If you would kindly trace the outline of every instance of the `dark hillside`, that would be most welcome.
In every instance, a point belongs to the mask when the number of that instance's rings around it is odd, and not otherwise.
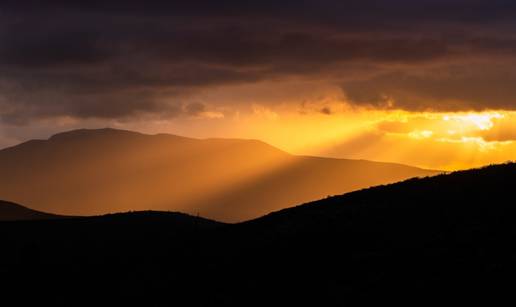
[[[18,296],[19,301],[52,302],[56,305],[84,305],[209,306],[262,306],[267,304],[327,306],[346,305],[354,300],[410,301],[417,304],[431,300],[470,299],[487,299],[491,301],[512,295],[516,270],[516,211],[512,192],[516,176],[516,164],[505,164],[372,188],[280,211],[249,222],[228,225],[191,218],[186,227],[177,227],[177,215],[172,215],[169,220],[163,213],[149,213],[54,221],[8,222],[0,223],[5,253],[1,254],[0,268],[6,293],[34,293],[32,296]]]

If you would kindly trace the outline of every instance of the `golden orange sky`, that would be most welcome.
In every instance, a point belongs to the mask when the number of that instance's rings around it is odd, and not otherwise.
[[[300,88],[297,98],[294,94],[296,87],[283,87],[275,93],[269,92],[262,97],[254,95],[255,102],[240,106],[223,96],[218,98],[216,91],[205,96],[219,105],[198,115],[170,120],[150,120],[135,122],[117,122],[113,124],[119,128],[132,129],[150,133],[169,133],[201,138],[213,137],[259,139],[294,154],[395,162],[427,168],[445,170],[455,170],[514,160],[516,156],[516,112],[504,111],[423,112],[359,107],[346,103],[346,99],[338,89],[326,87],[316,89],[309,86],[304,90],[302,85],[297,84]],[[243,96],[249,88],[233,88],[218,91],[231,93],[235,100],[241,99],[239,89]],[[260,92],[253,88],[254,93]]]
[[[30,125],[5,129],[4,135],[20,133],[17,138],[0,139],[0,146],[8,146],[35,137],[46,137],[57,132],[86,127],[94,128],[107,126],[150,133],[167,133],[199,138],[213,137],[259,139],[293,154],[394,162],[433,169],[455,170],[514,160],[516,156],[516,112],[495,110],[478,112],[470,111],[455,112],[407,111],[397,109],[360,106],[349,103],[342,89],[325,83],[311,80],[293,80],[277,84],[268,81],[234,86],[214,87],[186,98],[189,103],[197,101],[206,102],[207,107],[189,115],[175,117],[143,116],[121,120],[80,119],[69,116],[63,116],[34,122]]]
[[[502,112],[498,111],[457,113],[421,113],[401,111],[350,110],[331,115],[317,114],[301,115],[293,111],[282,110],[276,111],[257,105],[254,113],[231,119],[235,127],[234,132],[226,132],[224,127],[217,133],[219,136],[260,139],[289,152],[296,154],[395,162],[434,169],[451,170],[475,167],[514,159],[516,155],[516,142],[505,138],[510,134],[514,135],[516,112]],[[209,133],[205,131],[199,131],[197,135],[201,137],[207,137]]]

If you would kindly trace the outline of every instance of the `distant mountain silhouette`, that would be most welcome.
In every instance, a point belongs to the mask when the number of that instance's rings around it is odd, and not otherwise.
[[[2,299],[15,295],[18,305],[50,302],[55,306],[89,306],[93,304],[135,306],[264,306],[271,302],[281,306],[342,306],[358,300],[362,303],[373,301],[392,302],[462,302],[487,300],[491,303],[513,297],[516,268],[516,207],[514,203],[513,187],[516,180],[516,164],[511,163],[375,187],[325,199],[272,213],[251,221],[235,224],[220,224],[188,217],[184,227],[177,227],[177,214],[145,213],[114,215],[97,218],[0,223],[3,251],[0,255],[0,287],[4,292]]]
[[[395,164],[364,161],[297,156],[292,155],[259,141],[231,139],[210,139],[200,140],[165,134],[147,135],[128,131],[109,129],[78,130],[57,134],[46,140],[34,140],[0,151],[0,196],[42,211],[68,215],[95,215],[113,212],[143,210],[179,211],[229,222],[246,220],[297,204],[370,186],[402,180],[411,177],[433,175],[437,172]]]
[[[52,214],[36,211],[11,202],[4,201],[0,200],[0,221],[11,221],[30,220],[53,219],[63,218],[65,217]]]

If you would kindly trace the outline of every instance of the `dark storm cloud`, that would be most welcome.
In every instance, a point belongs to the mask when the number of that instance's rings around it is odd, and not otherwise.
[[[475,110],[479,111],[489,109],[516,109],[516,70],[511,62],[507,62],[505,66],[486,64],[478,64],[474,67],[454,66],[435,70],[429,69],[422,71],[400,71],[383,74],[367,79],[346,82],[343,87],[351,101],[378,107],[397,108],[424,111],[428,110],[447,111]]]
[[[153,1],[127,0],[94,0],[86,1],[48,0],[44,1],[36,0],[19,1],[15,0],[2,0],[4,10],[11,12],[33,12],[62,10],[67,11],[99,12],[113,14],[119,13],[150,16],[193,16],[214,18],[235,16],[267,18],[287,18],[291,20],[314,20],[318,22],[322,20],[344,24],[353,24],[367,22],[373,27],[378,26],[401,24],[403,20],[428,20],[432,22],[439,20],[447,20],[476,23],[504,19],[512,19],[516,8],[514,1],[508,0],[494,0],[490,1],[476,0],[391,0],[387,1],[369,0],[320,0],[316,1],[308,0],[286,0],[280,1],[272,0],[250,1],[228,0],[217,1],[205,0],[182,1],[164,0]]]
[[[13,121],[58,115],[110,118],[130,117],[144,113],[160,113],[172,116],[181,113],[177,100],[186,93],[193,93],[203,87],[282,78],[288,76],[302,76],[327,79],[341,85],[352,101],[384,107],[386,97],[393,100],[396,106],[408,109],[516,108],[516,93],[509,84],[514,81],[512,67],[490,68],[505,62],[512,63],[516,46],[515,24],[516,4],[512,1],[429,1],[187,1],[87,1],[6,1],[0,4],[0,85],[0,119]],[[417,75],[423,70],[436,65],[445,70],[451,65],[468,68],[459,76],[444,74]],[[362,71],[348,70],[349,66],[359,64],[367,68]],[[477,70],[469,68],[478,61],[484,65]],[[489,68],[489,78],[483,77],[484,66]]]
[[[101,43],[94,33],[57,32],[44,36],[37,32],[21,33],[15,29],[11,29],[10,33],[2,35],[2,46],[0,50],[0,58],[1,64],[5,65],[35,67],[44,66],[61,65],[93,64],[108,59],[109,53],[100,46]]]

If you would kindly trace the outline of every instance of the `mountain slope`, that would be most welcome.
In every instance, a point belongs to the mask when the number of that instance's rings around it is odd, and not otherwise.
[[[432,175],[436,172],[395,164],[348,160],[295,156],[286,153],[262,142],[253,140],[217,139],[199,140],[170,135],[146,135],[134,132],[109,129],[94,130],[79,130],[58,134],[47,140],[34,140],[0,151],[0,195],[38,210],[69,215],[95,215],[113,212],[150,210],[179,211],[223,221],[239,221],[254,218],[276,210],[323,197],[384,183],[393,182],[416,176]]]
[[[237,225],[228,233],[230,245],[236,242],[243,242],[237,249],[243,251],[239,256],[245,259],[259,259],[264,264],[246,272],[258,280],[267,280],[274,271],[282,271],[269,288],[280,287],[285,284],[290,284],[282,295],[288,297],[304,291],[308,293],[300,302],[312,299],[324,305],[342,302],[342,296],[369,298],[375,297],[416,300],[433,298],[442,299],[449,297],[464,298],[493,298],[511,294],[512,277],[516,272],[516,222],[516,208],[512,192],[516,176],[516,162],[421,179],[412,179],[402,182],[358,191],[275,212],[261,218]],[[234,278],[246,278],[237,273]]]
[[[0,221],[10,221],[31,220],[54,219],[64,218],[62,216],[36,211],[11,202],[4,201],[0,200]]]
[[[87,306],[99,301],[129,305],[234,306],[261,306],[272,301],[281,305],[342,306],[358,299],[362,302],[373,300],[418,302],[487,299],[491,302],[504,297],[512,298],[516,253],[516,209],[511,188],[516,180],[516,164],[506,164],[376,187],[329,198],[273,213],[255,220],[237,224],[219,224],[206,228],[191,227],[179,233],[173,219],[156,225],[160,214],[148,216],[144,214],[109,216],[100,223],[97,218],[11,223],[0,223],[5,253],[0,253],[0,271],[6,284],[3,288],[6,294],[31,291],[31,296],[17,295],[21,305],[31,299],[66,306],[72,301]],[[50,274],[56,282],[44,283]]]
[[[510,191],[516,179],[516,163],[487,166],[483,168],[461,171],[424,178],[413,178],[397,183],[372,187],[274,212],[262,217],[242,224],[272,231],[274,227],[294,233],[299,229],[331,227],[335,226],[347,228],[346,223],[353,220],[355,224],[348,227],[369,227],[391,229],[403,224],[414,223],[413,227],[422,228],[433,228],[443,226],[434,224],[432,220],[437,220],[443,224],[445,218],[451,222],[464,222],[469,219],[479,222],[493,217],[504,218],[504,213],[509,213],[505,218],[512,218],[512,214],[516,214],[516,207],[513,203]],[[287,223],[296,226],[292,229],[288,229],[283,226]],[[338,219],[338,225],[330,222]],[[406,220],[407,216],[411,216],[411,220]],[[363,212],[363,214],[354,215],[358,212]]]

